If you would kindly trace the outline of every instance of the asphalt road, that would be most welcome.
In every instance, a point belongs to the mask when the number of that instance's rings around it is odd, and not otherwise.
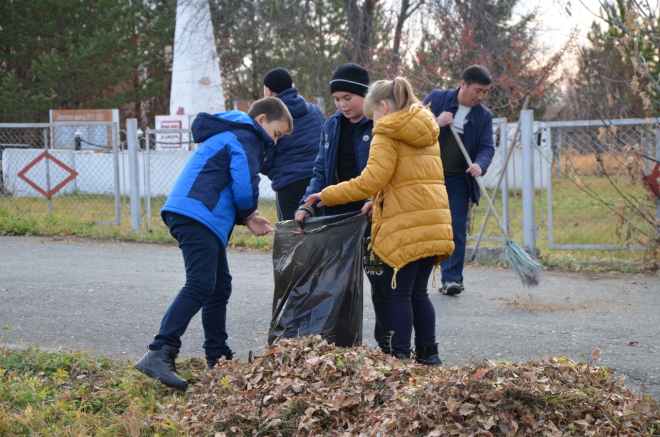
[[[469,266],[466,270],[466,291],[457,297],[444,296],[434,290],[430,294],[437,313],[437,338],[442,359],[447,366],[486,358],[522,362],[552,356],[587,361],[595,347],[602,350],[598,363],[626,376],[626,384],[636,393],[643,391],[660,400],[660,276],[646,274],[602,274],[547,271],[540,287],[533,289],[524,289],[510,269]],[[0,237],[0,347],[38,346],[42,349],[86,350],[94,354],[133,361],[140,358],[159,327],[161,318],[186,278],[179,249],[175,245],[113,242],[43,237]],[[228,250],[234,288],[228,310],[229,343],[240,359],[245,359],[251,349],[257,356],[266,346],[273,289],[271,253],[253,250]],[[202,356],[203,331],[197,315],[183,338],[182,356]],[[364,343],[372,344],[374,318],[367,285],[364,302]]]

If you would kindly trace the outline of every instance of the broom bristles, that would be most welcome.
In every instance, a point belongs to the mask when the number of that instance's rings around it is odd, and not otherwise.
[[[505,251],[507,263],[508,263],[525,286],[538,286],[541,280],[541,273],[544,268],[539,262],[516,243],[510,240],[506,242],[506,247]]]

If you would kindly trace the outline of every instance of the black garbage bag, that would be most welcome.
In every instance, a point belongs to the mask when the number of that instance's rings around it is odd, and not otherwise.
[[[348,213],[339,215],[307,219],[304,226],[305,234],[298,234],[298,223],[294,220],[277,223],[274,242],[273,256],[275,288],[272,317],[268,340],[269,346],[281,338],[311,335],[320,335],[329,342],[341,347],[348,347],[361,344],[363,311],[363,271],[362,267],[363,237],[367,223],[366,215],[359,213]]]

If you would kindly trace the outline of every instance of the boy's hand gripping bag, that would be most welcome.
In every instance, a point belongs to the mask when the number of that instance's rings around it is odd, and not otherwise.
[[[341,347],[348,347],[361,344],[363,311],[363,236],[367,223],[366,215],[360,213],[350,213],[333,216],[312,218],[304,222],[304,234],[298,234],[299,224],[294,220],[276,223],[273,256],[275,289],[273,304],[273,312],[268,340],[269,346],[282,338],[312,335],[320,335],[329,342]]]

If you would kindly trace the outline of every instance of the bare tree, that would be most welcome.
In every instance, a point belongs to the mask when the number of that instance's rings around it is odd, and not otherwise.
[[[420,0],[412,2],[409,0],[402,0],[401,2],[399,11],[397,15],[392,50],[392,68],[396,71],[401,63],[400,56],[400,48],[404,26],[409,17],[424,4],[426,0]]]
[[[349,61],[362,65],[368,64],[371,60],[372,43],[374,15],[378,0],[365,0],[360,3],[356,0],[343,0],[346,15],[352,44],[347,47],[348,51],[347,53]]]

